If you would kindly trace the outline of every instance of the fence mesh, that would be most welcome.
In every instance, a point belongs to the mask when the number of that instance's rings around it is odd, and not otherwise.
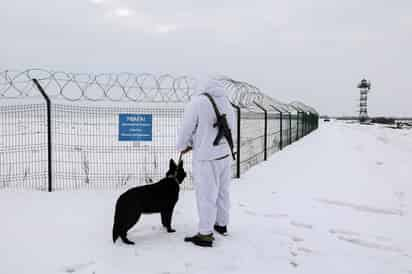
[[[27,188],[41,190],[46,190],[48,173],[47,168],[48,159],[47,154],[47,138],[46,107],[44,103],[19,104],[19,102],[15,105],[0,105],[0,187],[5,188]]]
[[[241,125],[240,132],[241,130],[240,147],[240,173],[244,173],[244,172],[264,159],[264,140],[265,136],[264,131],[264,114],[254,111],[246,110],[241,113]]]
[[[277,152],[281,149],[280,144],[281,146],[281,140],[280,119],[280,115],[276,113],[270,112],[267,117],[268,121],[268,133],[267,137],[268,141],[267,140],[268,151],[268,155],[270,155]],[[281,126],[285,126],[283,122]],[[285,140],[284,136],[283,136],[282,140]]]
[[[58,190],[62,189],[95,188],[110,188],[127,187],[143,183],[150,183],[150,179],[154,181],[159,180],[167,171],[170,158],[177,159],[177,153],[174,148],[178,127],[183,114],[183,107],[163,107],[156,104],[127,107],[78,106],[66,105],[54,105],[52,111],[53,115],[53,149],[54,165],[53,174],[55,182],[54,188]],[[143,114],[152,114],[153,120],[153,140],[149,142],[119,142],[119,114]],[[186,189],[191,183],[191,174],[189,170],[189,176],[183,185]]]
[[[168,168],[169,159],[179,157],[175,147],[177,132],[183,117],[184,107],[196,89],[196,81],[188,76],[174,77],[167,75],[156,76],[149,74],[90,75],[84,74],[72,74],[39,70],[31,70],[23,72],[11,72],[7,71],[0,73],[0,189],[28,189],[50,191],[90,189],[116,189],[155,182],[164,176]],[[238,176],[274,153],[317,128],[317,120],[316,111],[297,101],[292,105],[283,104],[265,95],[257,88],[247,83],[234,80],[223,76],[220,80],[225,85],[228,96],[235,108],[235,112],[240,111],[239,129],[233,130],[236,154],[240,156],[233,164],[233,175]],[[119,139],[120,115],[133,115],[143,114],[152,116],[152,139],[148,141],[123,141]],[[183,185],[184,190],[192,188],[191,157],[189,153],[183,157],[188,176]],[[38,87],[32,79],[38,79]],[[48,108],[47,97],[51,102]],[[48,124],[48,112],[51,116]]]

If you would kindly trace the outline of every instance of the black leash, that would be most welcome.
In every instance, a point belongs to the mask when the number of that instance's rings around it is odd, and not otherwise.
[[[179,155],[178,165],[181,163],[183,154],[181,152]]]

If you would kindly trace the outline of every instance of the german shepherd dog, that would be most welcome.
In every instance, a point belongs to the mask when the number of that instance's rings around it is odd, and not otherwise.
[[[183,168],[183,161],[179,160],[177,166],[173,159],[170,159],[169,168],[166,174],[166,177],[156,183],[132,188],[121,194],[116,203],[112,235],[114,244],[119,237],[120,237],[124,243],[131,245],[135,243],[131,241],[127,238],[127,231],[136,224],[142,214],[160,213],[161,217],[161,223],[167,230],[170,233],[175,231],[171,226],[173,212],[175,205],[178,200],[178,196],[181,184],[186,176],[186,173]]]

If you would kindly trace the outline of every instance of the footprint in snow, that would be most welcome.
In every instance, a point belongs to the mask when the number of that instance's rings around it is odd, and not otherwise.
[[[309,224],[294,222],[296,221],[291,221],[290,224],[294,226],[303,228],[308,229],[313,229],[313,226]]]
[[[264,214],[263,216],[267,218],[285,218],[289,216],[286,214]]]
[[[95,262],[91,261],[90,262],[81,264],[74,265],[65,267],[63,271],[67,273],[74,273],[80,270],[82,270],[90,266],[95,264]]]
[[[381,142],[385,144],[388,144],[389,142],[389,140],[384,136],[378,136],[376,139]]]
[[[256,212],[248,210],[245,210],[244,212],[249,215],[254,216],[258,215],[257,214]]]
[[[331,229],[330,228],[329,233],[334,234],[338,234],[354,236],[360,236],[360,233],[347,230],[337,229]]]
[[[297,268],[295,267],[298,267],[298,264],[296,262],[292,261],[290,261],[290,263],[293,267]]]
[[[292,235],[291,240],[294,242],[303,242],[304,240],[304,239],[299,237],[293,236]]]
[[[375,236],[376,240],[383,242],[388,242],[392,241],[392,239],[388,237],[384,236],[376,236],[376,238]]]
[[[309,254],[313,253],[313,250],[305,247],[299,247],[297,250],[307,254]]]

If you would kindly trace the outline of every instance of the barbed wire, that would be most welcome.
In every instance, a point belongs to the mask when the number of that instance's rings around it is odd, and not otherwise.
[[[299,109],[300,110],[304,112],[307,112],[318,115],[318,113],[314,108],[303,103],[298,101],[294,101],[289,104],[289,105]]]
[[[255,102],[261,103],[265,96],[260,90],[260,89],[246,82],[239,81],[232,79],[228,77],[223,77],[218,80],[222,81],[225,87],[229,92],[229,96],[232,103],[241,107],[247,108],[253,106]]]
[[[87,101],[96,102],[107,101],[116,102],[127,101],[144,103],[149,102],[162,102],[183,103],[189,101],[198,88],[197,81],[194,77],[184,75],[176,77],[170,74],[157,75],[149,73],[141,73],[137,74],[127,72],[114,74],[110,73],[95,74],[87,73],[71,73],[59,71],[51,71],[43,69],[29,69],[24,71],[16,71],[8,70],[0,71],[0,99],[16,99],[41,95],[34,84],[33,79],[37,79],[47,94],[52,98],[61,99],[72,102]],[[232,103],[242,108],[248,108],[255,107],[255,103],[267,106],[273,105],[283,110],[291,109],[290,105],[282,103],[264,93],[257,87],[244,81],[240,81],[224,76],[217,79],[222,82]],[[316,113],[314,109],[299,102],[297,106],[308,111]]]
[[[41,69],[32,69],[21,72],[7,70],[0,72],[0,98],[20,98],[39,95],[31,79],[37,79],[48,95],[55,98],[58,97],[70,101],[123,101],[146,102],[186,102],[194,91],[194,79],[188,76],[183,76],[175,77],[169,74],[165,74],[158,76],[148,73],[135,74],[131,73],[108,74],[110,73],[97,74],[54,72]]]

